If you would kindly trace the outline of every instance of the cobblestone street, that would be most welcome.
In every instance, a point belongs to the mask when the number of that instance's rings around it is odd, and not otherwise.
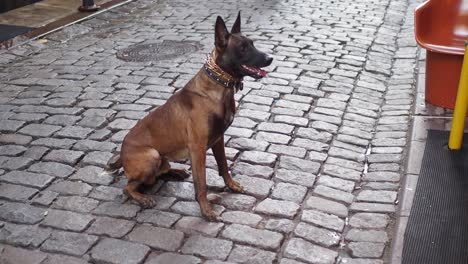
[[[46,36],[47,42],[32,42],[0,53],[0,263],[30,264],[74,263],[208,263],[270,263],[289,264],[312,263],[374,264],[389,263],[406,152],[406,144],[414,98],[416,69],[419,52],[414,39],[413,11],[418,2],[413,0],[368,0],[316,1],[282,0],[225,1],[137,0]],[[182,182],[160,182],[150,190],[157,203],[156,208],[144,209],[121,193],[127,182],[123,173],[116,176],[101,173],[107,161],[119,147],[128,130],[149,111],[160,105],[199,71],[213,47],[215,17],[220,14],[231,28],[239,9],[242,13],[242,33],[255,41],[256,47],[274,57],[273,64],[267,68],[268,76],[260,81],[246,78],[243,90],[236,94],[238,109],[233,124],[225,133],[226,150],[232,174],[245,188],[245,194],[236,194],[226,189],[210,150],[207,159],[207,180],[215,211],[223,217],[222,222],[206,222],[201,217],[191,178]],[[116,53],[134,44],[165,41],[198,41],[200,49],[175,58],[159,61],[128,62],[117,58]],[[173,165],[189,169],[190,162]]]

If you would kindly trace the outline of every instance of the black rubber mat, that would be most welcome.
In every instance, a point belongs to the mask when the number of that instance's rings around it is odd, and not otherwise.
[[[34,29],[35,28],[19,26],[10,25],[0,24],[0,41],[3,41],[8,40],[17,36],[28,32]]]
[[[415,195],[405,234],[402,264],[468,264],[468,135],[465,133],[462,151],[450,151],[447,146],[449,131],[437,131],[429,130],[428,136]]]

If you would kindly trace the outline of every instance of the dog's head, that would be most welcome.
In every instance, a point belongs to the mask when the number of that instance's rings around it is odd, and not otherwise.
[[[219,15],[217,18],[215,28],[215,45],[217,53],[216,62],[222,69],[233,76],[240,78],[245,76],[249,76],[256,79],[260,79],[266,76],[266,71],[260,69],[268,66],[272,63],[273,59],[266,54],[256,49],[252,40],[246,37],[241,34],[241,24],[240,11],[232,28],[230,33],[229,33],[223,20]]]

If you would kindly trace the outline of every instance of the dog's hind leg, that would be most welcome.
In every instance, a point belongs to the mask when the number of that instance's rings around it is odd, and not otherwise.
[[[151,196],[141,193],[140,188],[144,185],[153,185],[156,181],[156,177],[160,174],[161,162],[161,158],[157,150],[150,148],[141,149],[140,148],[127,154],[124,160],[124,164],[125,174],[128,179],[128,183],[124,190],[124,193],[139,203],[144,207],[152,207],[157,204]]]
[[[190,175],[187,171],[180,169],[171,169],[157,177],[160,179],[166,181],[183,181],[188,178],[190,177]]]
[[[148,195],[142,194],[139,190],[142,184],[142,183],[135,181],[129,181],[127,185],[124,190],[125,194],[133,199],[143,206],[143,207],[148,208],[155,207],[156,203],[154,199]]]

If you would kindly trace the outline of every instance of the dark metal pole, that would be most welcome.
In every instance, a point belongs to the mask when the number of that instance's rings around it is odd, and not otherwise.
[[[78,10],[82,12],[89,12],[96,11],[101,7],[97,5],[96,5],[93,0],[82,0],[83,5],[79,7]]]

